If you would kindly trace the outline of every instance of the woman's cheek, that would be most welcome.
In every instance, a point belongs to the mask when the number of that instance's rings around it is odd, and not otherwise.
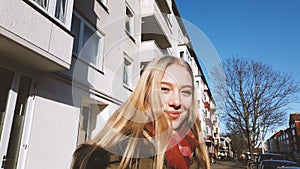
[[[191,107],[192,103],[192,98],[187,98],[182,101],[182,102],[185,109],[189,109]]]

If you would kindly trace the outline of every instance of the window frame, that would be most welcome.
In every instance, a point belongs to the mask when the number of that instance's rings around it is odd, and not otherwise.
[[[133,61],[129,56],[128,54],[124,52],[123,55],[123,65],[122,82],[124,87],[131,90],[131,89],[133,85],[132,82],[133,84]]]
[[[105,36],[103,32],[101,32],[93,26],[79,14],[75,11],[73,11],[72,20],[74,16],[75,17],[79,20],[79,30],[78,39],[74,38],[72,54],[82,61],[95,69],[101,71],[103,71],[103,67],[104,47],[104,40]],[[98,53],[93,57],[97,57],[93,59],[95,59],[95,63],[91,62],[87,57],[83,56],[82,50],[85,44],[84,45],[84,40],[85,32],[86,28],[90,29],[94,33],[91,37],[97,36],[99,41],[98,40],[97,49],[99,50],[95,51]],[[75,48],[75,40],[78,40],[77,48]],[[72,27],[73,29],[73,24],[72,22],[71,29],[71,30],[73,34]]]
[[[126,33],[130,38],[134,40],[134,37],[133,39],[135,32],[135,21],[134,16],[135,14],[131,7],[126,3],[125,12],[125,29],[124,29]],[[127,29],[127,22],[129,26]],[[129,11],[129,14],[127,14],[127,11]]]
[[[65,0],[66,2],[64,7],[65,9],[64,15],[62,20],[56,17],[57,5],[58,1],[62,2],[64,0],[44,0],[48,4],[45,7],[41,6],[37,1],[33,0],[25,0],[29,2],[44,13],[49,16],[57,22],[62,25],[64,25],[68,27],[67,24],[68,15],[70,11],[71,8],[69,8],[69,3],[71,3],[71,0]]]

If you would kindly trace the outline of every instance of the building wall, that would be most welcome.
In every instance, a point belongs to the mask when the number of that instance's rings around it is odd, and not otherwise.
[[[33,64],[38,67],[39,60],[46,60],[42,58],[44,57],[57,64],[56,66],[48,63],[56,69],[69,68],[71,61],[71,52],[72,48],[73,38],[69,33],[68,30],[71,24],[71,17],[73,2],[73,0],[68,1],[67,12],[66,19],[64,23],[60,21],[43,10],[31,0],[26,1],[18,0],[2,0],[0,7],[0,23],[1,37],[11,39],[14,43],[18,43],[22,46],[28,50],[33,50],[43,56],[36,57],[31,60],[31,64]],[[32,58],[35,55],[29,56],[19,56],[23,54],[19,52],[16,57],[9,59],[14,59],[18,58],[19,59],[14,61],[20,61],[28,62],[27,60]],[[10,50],[15,50],[17,49],[12,47]],[[9,53],[13,51],[5,51]],[[3,42],[3,46],[5,45]],[[40,14],[43,13],[44,15]]]

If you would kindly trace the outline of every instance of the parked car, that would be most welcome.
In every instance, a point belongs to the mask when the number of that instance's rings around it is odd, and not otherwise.
[[[286,160],[286,159],[285,155],[273,153],[264,153],[262,154],[258,154],[256,158],[255,159],[254,165],[253,163],[250,165],[256,166],[252,168],[258,168],[259,163],[263,160]]]
[[[285,155],[273,153],[262,153],[264,154],[259,154],[257,157],[257,161],[258,163],[263,160],[286,160],[286,159]]]
[[[276,169],[278,167],[287,166],[291,166],[300,167],[300,165],[298,163],[286,160],[263,160],[259,163],[258,168],[259,169]]]

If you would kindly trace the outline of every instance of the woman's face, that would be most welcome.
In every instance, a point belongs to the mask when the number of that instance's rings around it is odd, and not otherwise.
[[[191,107],[193,98],[193,92],[192,83],[193,85],[192,79],[188,71],[184,67],[177,64],[173,64],[168,67],[167,68],[163,76],[161,83],[161,91],[162,95],[161,96],[164,103],[164,113],[168,115],[172,121],[172,125],[173,129],[178,129],[188,116],[188,112],[187,110]]]

